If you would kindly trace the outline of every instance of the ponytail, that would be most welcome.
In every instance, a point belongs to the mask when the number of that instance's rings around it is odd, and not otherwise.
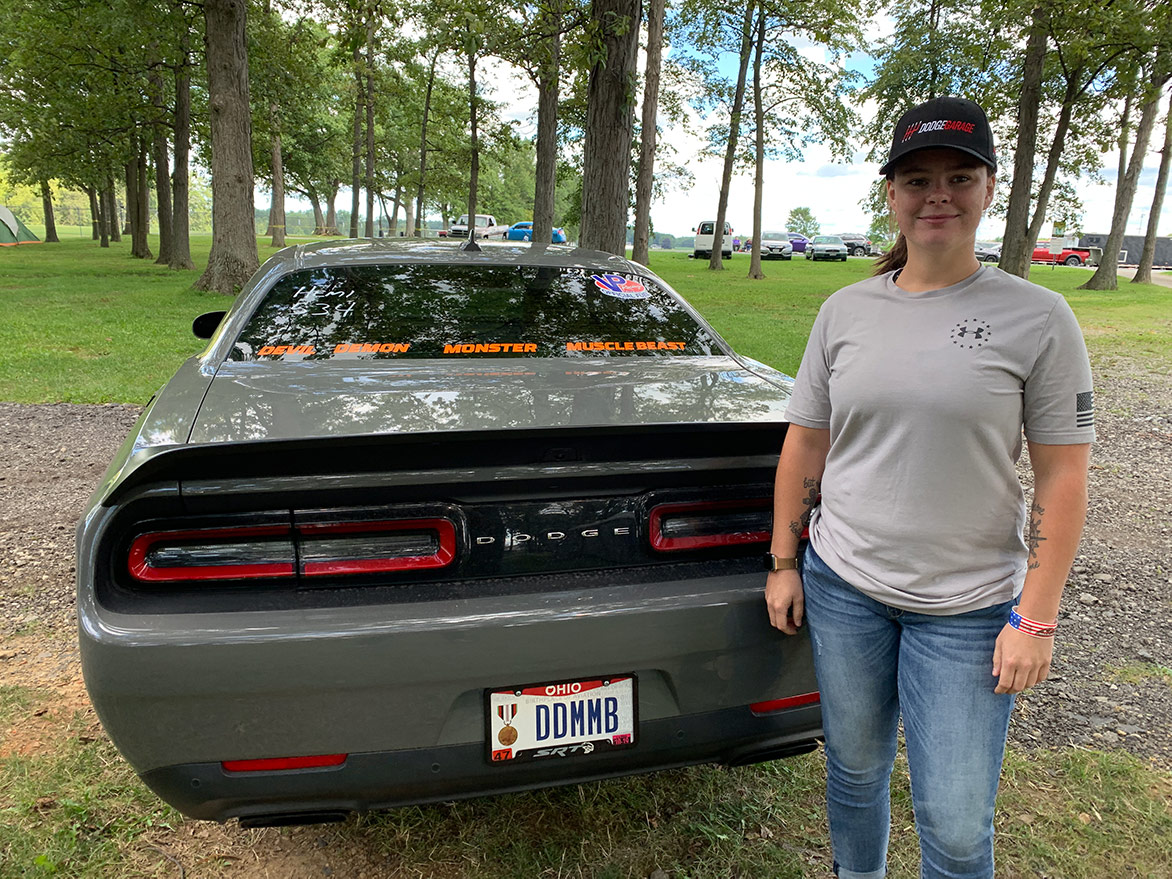
[[[908,252],[907,242],[904,234],[900,232],[892,248],[875,261],[872,275],[876,276],[901,269],[907,264]]]

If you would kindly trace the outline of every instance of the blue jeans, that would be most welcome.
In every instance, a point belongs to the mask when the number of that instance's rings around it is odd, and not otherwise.
[[[1007,621],[1013,602],[953,616],[928,615],[897,609],[871,599],[841,579],[808,547],[802,565],[806,615],[814,647],[814,658],[821,696],[827,760],[827,804],[836,874],[841,879],[879,879],[885,875],[890,821],[889,782],[897,747],[897,725],[902,713],[917,830],[921,845],[922,879],[990,879],[993,875],[993,815],[1013,696],[993,693],[996,681],[991,672],[995,640]]]

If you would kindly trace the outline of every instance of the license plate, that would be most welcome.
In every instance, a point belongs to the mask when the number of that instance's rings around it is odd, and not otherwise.
[[[497,763],[592,755],[634,746],[636,742],[637,720],[636,679],[632,673],[591,679],[562,681],[494,689],[486,694],[488,760]]]

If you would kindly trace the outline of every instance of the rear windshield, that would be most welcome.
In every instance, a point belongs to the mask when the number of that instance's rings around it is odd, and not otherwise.
[[[234,360],[399,359],[408,358],[671,356],[699,356],[725,353],[720,344],[673,295],[649,279],[640,276],[555,268],[462,266],[366,265],[305,270],[282,277],[270,290],[241,333],[228,358]]]

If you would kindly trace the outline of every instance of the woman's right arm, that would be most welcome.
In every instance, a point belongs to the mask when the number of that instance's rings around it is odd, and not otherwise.
[[[774,492],[773,531],[770,551],[779,558],[795,558],[799,540],[820,494],[822,476],[829,447],[829,430],[806,428],[791,423],[788,427],[776,472]],[[801,581],[797,570],[782,570],[769,573],[766,583],[765,596],[771,624],[786,634],[796,634],[803,621],[804,605]]]

